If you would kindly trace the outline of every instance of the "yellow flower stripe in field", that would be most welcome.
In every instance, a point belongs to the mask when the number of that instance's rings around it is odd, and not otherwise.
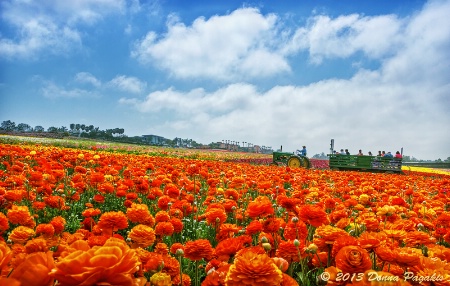
[[[422,167],[408,166],[402,166],[402,170],[405,171],[422,172],[429,173],[442,174],[446,175],[450,175],[450,170],[446,169],[439,169]]]

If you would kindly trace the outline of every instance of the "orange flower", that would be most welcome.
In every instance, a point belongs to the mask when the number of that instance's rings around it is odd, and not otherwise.
[[[225,284],[228,286],[253,285],[257,285],[276,286],[280,285],[283,279],[282,272],[273,261],[266,253],[259,254],[251,251],[245,251],[241,254],[236,256],[234,263],[230,267],[225,280]]]
[[[283,234],[285,239],[290,240],[292,240],[297,239],[302,241],[306,239],[308,232],[306,225],[303,221],[299,220],[297,222],[289,221],[291,222],[287,223]]]
[[[234,256],[237,252],[245,247],[244,243],[247,242],[242,239],[245,236],[241,236],[237,237],[234,237],[225,239],[219,242],[215,249],[215,253],[219,260],[228,261],[230,257]],[[250,241],[246,241],[251,243],[251,239],[250,237]]]
[[[276,251],[276,256],[284,259],[290,264],[293,262],[299,262],[301,253],[299,253],[303,246],[299,246],[299,248],[296,247],[293,240],[289,240],[291,241],[282,241],[280,242]]]
[[[422,251],[419,249],[412,248],[408,247],[403,247],[395,250],[394,253],[395,257],[394,260],[398,265],[402,267],[413,266],[418,264],[422,255]]]
[[[0,234],[1,234],[8,229],[9,229],[9,226],[8,219],[4,214],[0,212]]]
[[[54,233],[56,234],[60,234],[64,229],[66,224],[66,220],[63,217],[59,216],[55,216],[50,222],[54,229]]]
[[[185,245],[185,250],[184,254],[186,258],[196,261],[196,260],[200,260],[204,258],[205,260],[209,260],[211,259],[213,254],[213,250],[210,241],[206,239],[197,239],[199,240],[192,241],[188,241]]]
[[[128,227],[128,222],[127,218],[123,212],[119,211],[118,212],[110,211],[112,212],[107,212],[102,214],[99,220],[98,225],[99,228],[109,233],[116,231],[120,229],[123,229]]]
[[[436,240],[435,238],[424,232],[420,231],[414,231],[406,233],[406,239],[405,237],[404,241],[407,245],[412,247],[434,243]]]
[[[48,275],[48,274],[55,266],[53,257],[53,253],[48,251],[49,252],[38,252],[27,255],[26,259],[17,267],[13,271],[10,276],[10,278],[17,279],[23,285],[44,286],[53,285],[54,278]]]
[[[149,226],[148,226],[140,224],[132,228],[128,235],[128,238],[132,240],[136,245],[138,247],[146,248],[149,246],[153,245],[154,242],[156,237],[155,236],[155,231]]]
[[[154,252],[160,254],[164,256],[168,256],[168,254],[169,250],[167,245],[164,243],[160,242],[155,245]]]
[[[279,285],[282,286],[297,286],[299,285],[296,280],[287,274],[285,273],[282,274],[283,279],[281,284]]]
[[[45,201],[46,205],[52,208],[59,209],[64,209],[65,207],[65,201],[62,197],[58,196],[48,196],[44,198],[44,203]]]
[[[144,204],[140,204],[132,203],[131,208],[127,208],[127,210],[126,214],[130,222],[143,224],[154,227],[155,220],[153,216],[149,213],[148,206]]]
[[[156,222],[166,222],[170,220],[170,218],[169,214],[165,211],[158,211],[160,212],[156,213],[155,218]]]
[[[210,210],[205,214],[206,216],[206,220],[209,225],[214,225],[224,223],[227,219],[227,215],[225,211],[225,210],[218,208],[214,208]]]
[[[36,252],[44,252],[48,251],[48,248],[46,240],[41,238],[37,238],[28,241],[25,246],[25,250],[28,254]]]
[[[0,241],[0,277],[1,275],[1,270],[6,270],[8,265],[8,264],[13,256],[13,252],[11,250],[4,241]]]
[[[104,246],[95,246],[86,251],[80,250],[76,250],[60,260],[51,271],[50,276],[56,280],[62,285],[96,285],[100,284],[111,285],[133,285],[133,274],[137,271],[139,263],[139,259],[135,251],[129,248],[124,241],[116,238],[109,238]]]
[[[322,238],[325,242],[329,243],[333,243],[336,239],[342,236],[349,236],[349,234],[343,230],[332,226],[330,225],[324,225],[326,226],[321,226],[316,229],[315,234],[317,237]]]
[[[34,236],[35,236],[35,233],[33,229],[23,226],[18,226],[20,227],[16,227],[11,233],[8,238],[9,239],[15,243],[21,244],[25,244],[28,240]]]
[[[27,206],[19,206],[13,205],[11,209],[7,211],[7,216],[9,220],[10,223],[23,225],[23,223],[31,219],[31,216],[29,210]]]
[[[360,273],[365,271],[371,269],[372,263],[369,255],[366,250],[358,246],[345,246],[339,250],[335,258],[336,263],[336,267],[344,273]]]
[[[82,213],[82,214],[84,217],[93,217],[98,215],[102,213],[101,212],[100,209],[96,208],[97,209],[91,208],[89,208],[85,210]]]
[[[36,228],[36,235],[42,234],[45,237],[51,237],[54,235],[55,231],[55,230],[52,224],[38,224]]]
[[[258,220],[254,220],[249,223],[246,228],[246,234],[249,235],[253,235],[258,233],[262,231],[263,231],[263,224]]]
[[[272,215],[274,213],[274,209],[272,205],[272,203],[268,197],[263,196],[259,196],[253,201],[249,203],[247,208],[246,213],[250,218],[264,217]]]
[[[180,244],[182,243],[175,243],[174,242],[170,248],[170,254],[171,252],[174,256],[176,254],[178,249],[181,249],[184,253],[184,245]]]
[[[155,227],[155,231],[156,235],[163,236],[172,236],[172,235],[174,232],[174,227],[171,222],[158,222]]]
[[[297,206],[296,209],[299,219],[306,223],[315,227],[319,227],[320,226],[328,223],[328,220],[326,212],[321,208],[317,206],[313,205],[305,205],[301,206]]]
[[[179,219],[174,217],[170,219],[170,223],[173,225],[174,229],[174,233],[181,233],[184,227],[183,222]]]
[[[182,276],[182,278],[183,284],[181,284],[180,276],[178,275],[175,276],[172,281],[172,285],[177,286],[191,286],[191,279],[188,275],[183,273]],[[203,286],[203,283],[202,284]]]

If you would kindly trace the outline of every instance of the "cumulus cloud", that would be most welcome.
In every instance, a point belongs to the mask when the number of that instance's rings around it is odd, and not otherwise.
[[[398,19],[395,15],[367,16],[354,14],[350,15],[344,15],[333,19],[325,15],[316,16],[310,19],[308,25],[297,29],[288,45],[286,45],[286,51],[295,52],[304,50],[308,51],[312,61],[319,64],[324,58],[345,58],[350,56],[357,52],[362,52],[367,56],[371,58],[379,58],[390,54],[398,49],[402,39],[401,31],[402,29],[402,20]]]
[[[109,82],[109,86],[115,87],[123,91],[134,93],[141,93],[145,90],[146,86],[146,83],[139,80],[138,78],[134,77],[129,77],[122,75],[118,76],[117,76]]]
[[[85,89],[77,88],[70,88],[62,87],[58,85],[53,82],[46,82],[42,88],[41,87],[41,92],[43,96],[50,99],[65,98],[70,98],[93,97],[98,97],[99,95],[94,91]]]
[[[318,62],[335,57],[347,57],[353,53],[362,52],[367,58],[380,58],[380,68],[375,70],[358,70],[350,79],[328,79],[302,86],[289,85],[275,86],[266,90],[259,90],[255,85],[247,83],[228,84],[214,91],[208,92],[201,88],[188,91],[181,91],[171,88],[150,93],[145,99],[133,98],[122,98],[119,103],[132,106],[142,113],[172,113],[176,115],[173,120],[154,123],[153,132],[167,136],[183,136],[192,137],[201,142],[207,142],[213,138],[257,143],[278,149],[281,142],[284,149],[292,151],[305,143],[312,154],[328,150],[330,138],[336,139],[336,148],[348,148],[354,153],[359,149],[375,152],[379,150],[396,151],[404,146],[405,154],[423,158],[435,159],[436,154],[446,160],[450,136],[446,131],[450,123],[448,108],[450,104],[449,60],[450,42],[450,1],[431,1],[421,11],[407,19],[398,19],[394,16],[362,17],[357,15],[343,16],[333,19],[322,16],[312,18],[309,25],[296,32],[296,41],[291,41],[286,54],[307,49],[312,58]],[[172,38],[168,36],[158,41],[155,34],[148,47],[151,55],[152,49]],[[176,73],[178,66],[174,65],[171,71]],[[181,24],[181,29],[185,32],[189,30]]]
[[[109,13],[119,12],[123,11],[126,1],[105,0],[61,1],[56,0],[40,1],[30,1],[6,0],[1,2],[1,16],[2,24],[11,29],[12,33],[11,35],[0,34],[0,57],[11,59],[23,58],[28,59],[34,59],[39,57],[41,52],[46,52],[50,54],[64,54],[81,46],[81,34],[75,25],[81,23],[91,25],[97,22]]]
[[[75,81],[82,83],[86,83],[90,84],[95,87],[100,87],[102,83],[101,82],[100,80],[99,80],[94,76],[90,73],[86,72],[79,72],[81,73],[77,73],[75,77]]]
[[[220,16],[214,16],[208,19],[202,17],[198,18],[189,27],[180,22],[176,16],[172,15],[167,22],[167,34],[159,35],[152,31],[136,43],[131,55],[141,62],[146,64],[153,63],[166,70],[171,74],[179,78],[186,79],[199,77],[226,81],[251,78],[257,74],[261,76],[268,76],[290,71],[286,58],[281,55],[276,40],[277,30],[276,26],[277,18],[274,14],[262,15],[256,8],[243,8],[234,11],[228,15]]]

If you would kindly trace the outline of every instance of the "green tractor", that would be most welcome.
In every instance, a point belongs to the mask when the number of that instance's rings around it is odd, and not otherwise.
[[[311,167],[311,163],[309,159],[305,156],[301,155],[297,150],[297,153],[283,152],[273,152],[273,160],[272,164],[274,165],[281,166],[287,166],[291,168],[309,168]]]

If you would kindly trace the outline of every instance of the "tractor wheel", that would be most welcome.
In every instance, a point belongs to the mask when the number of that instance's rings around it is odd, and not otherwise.
[[[293,156],[289,158],[287,162],[287,166],[288,166],[292,168],[297,168],[302,167],[302,163],[300,158],[296,156]]]
[[[304,168],[310,168],[311,166],[311,164],[308,158],[304,157],[300,157],[301,162],[301,166]]]

